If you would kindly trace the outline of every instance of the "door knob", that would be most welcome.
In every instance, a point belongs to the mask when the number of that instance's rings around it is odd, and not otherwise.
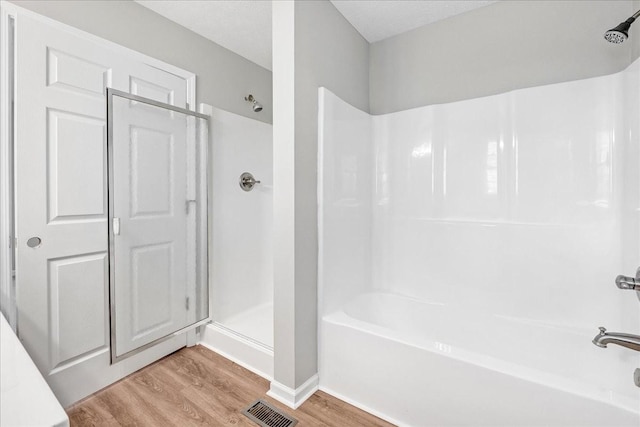
[[[32,248],[36,248],[40,246],[42,242],[40,238],[35,236],[30,238],[29,238],[26,243],[28,247]]]

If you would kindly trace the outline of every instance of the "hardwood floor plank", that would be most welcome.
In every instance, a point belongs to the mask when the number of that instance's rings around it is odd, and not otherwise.
[[[200,345],[189,348],[188,350],[199,355],[212,362],[217,366],[224,367],[226,371],[234,373],[244,379],[258,386],[262,387],[267,391],[269,387],[269,381],[262,377],[252,372],[230,360],[201,345]]]
[[[114,426],[148,426],[157,427],[172,426],[255,427],[254,423],[241,413],[247,406],[260,398],[299,421],[298,427],[387,427],[392,425],[327,394],[319,391],[295,411],[267,396],[269,381],[200,345],[182,349],[139,371],[67,409],[72,427]]]
[[[161,376],[171,382],[179,385],[179,389],[182,390],[195,385],[198,386],[202,384],[202,379],[197,376],[188,375],[183,369],[179,361],[181,356],[177,353],[175,358],[162,359],[162,363],[158,363],[155,367],[154,374]]]
[[[179,391],[192,385],[190,381],[185,381],[183,377],[178,375],[171,375],[172,370],[168,362],[172,359],[168,358],[165,358],[138,372],[147,372],[159,378],[161,378],[166,385],[176,391]]]
[[[201,348],[192,350],[189,355],[193,360],[200,364],[207,373],[207,378],[221,378],[226,382],[233,385],[234,391],[239,389],[248,391],[252,393],[259,393],[264,394],[269,388],[269,382],[265,379],[238,365],[228,360],[201,346],[197,346]]]
[[[248,420],[240,411],[249,404],[243,406],[237,401],[230,402],[226,399],[222,399],[219,392],[210,390],[205,387],[195,387],[195,386],[182,391],[183,394],[206,411],[212,416],[216,418],[219,423],[224,426],[238,426],[255,427],[255,424]]]
[[[131,378],[131,382],[136,385],[136,391],[145,402],[156,410],[161,413],[170,421],[170,425],[199,426],[204,426],[215,425],[216,421],[207,413],[181,394],[180,390],[176,390],[166,385],[163,381],[147,371],[144,370]]]
[[[120,382],[113,388],[107,388],[103,392],[99,392],[99,397],[109,409],[113,417],[123,426],[149,426],[153,425],[160,426],[171,425],[168,419],[161,413],[142,399],[138,394],[135,386],[130,384],[130,378]]]
[[[183,394],[193,399],[197,398],[203,399],[207,402],[209,410],[212,410],[214,415],[226,418],[230,418],[232,414],[236,414],[258,398],[266,393],[266,388],[242,387],[230,380],[222,380],[209,371],[202,365],[199,370],[200,380],[200,384],[196,384],[187,389],[183,390]]]
[[[67,410],[71,425],[86,427],[105,426],[116,427],[122,425],[114,419],[109,410],[98,397],[93,396],[72,407]]]
[[[206,366],[202,361],[183,355],[178,355],[170,361],[175,373],[190,381],[192,387],[207,387],[230,396],[236,394],[238,387],[232,382],[230,377],[223,372]]]

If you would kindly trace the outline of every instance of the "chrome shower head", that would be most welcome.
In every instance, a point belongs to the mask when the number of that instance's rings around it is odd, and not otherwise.
[[[609,30],[605,33],[604,38],[608,41],[612,43],[619,44],[625,41],[628,37],[628,32],[632,23],[635,21],[635,18],[631,17],[614,28]]]
[[[629,34],[628,33],[632,23],[640,16],[640,11],[637,11],[636,13],[625,21],[621,23],[617,26],[609,30],[605,33],[604,37],[607,41],[615,44],[619,44],[624,42],[628,38]]]
[[[251,102],[252,104],[252,108],[254,112],[258,112],[262,111],[263,107],[254,97],[254,96],[250,94],[244,98],[246,100],[244,101]]]

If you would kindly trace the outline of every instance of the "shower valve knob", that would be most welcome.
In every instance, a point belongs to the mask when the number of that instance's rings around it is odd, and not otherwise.
[[[260,183],[260,181],[255,179],[252,174],[248,172],[243,172],[245,173],[242,173],[239,180],[239,184],[241,188],[245,191],[251,191],[255,185]]]
[[[617,275],[615,282],[617,287],[621,289],[628,290],[633,290],[640,291],[640,267],[636,273],[636,277],[632,277],[621,275]]]

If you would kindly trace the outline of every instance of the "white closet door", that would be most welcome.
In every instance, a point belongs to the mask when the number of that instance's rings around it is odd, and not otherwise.
[[[112,100],[112,132],[110,141],[112,152],[112,170],[113,248],[112,276],[115,290],[115,355],[119,356],[188,326],[187,312],[191,308],[188,293],[192,286],[187,283],[194,275],[188,275],[187,229],[189,222],[194,223],[195,210],[190,209],[187,192],[188,175],[195,175],[195,171],[187,169],[187,144],[195,144],[194,138],[188,138],[188,117],[180,113],[113,95]]]
[[[146,364],[186,344],[186,338],[178,337],[116,365],[110,365],[109,345],[106,108],[105,88],[109,86],[185,105],[187,83],[181,78],[135,61],[102,45],[21,12],[17,17],[16,106],[16,217],[17,241],[16,276],[18,333],[21,340],[63,405],[67,405],[101,388]]]

